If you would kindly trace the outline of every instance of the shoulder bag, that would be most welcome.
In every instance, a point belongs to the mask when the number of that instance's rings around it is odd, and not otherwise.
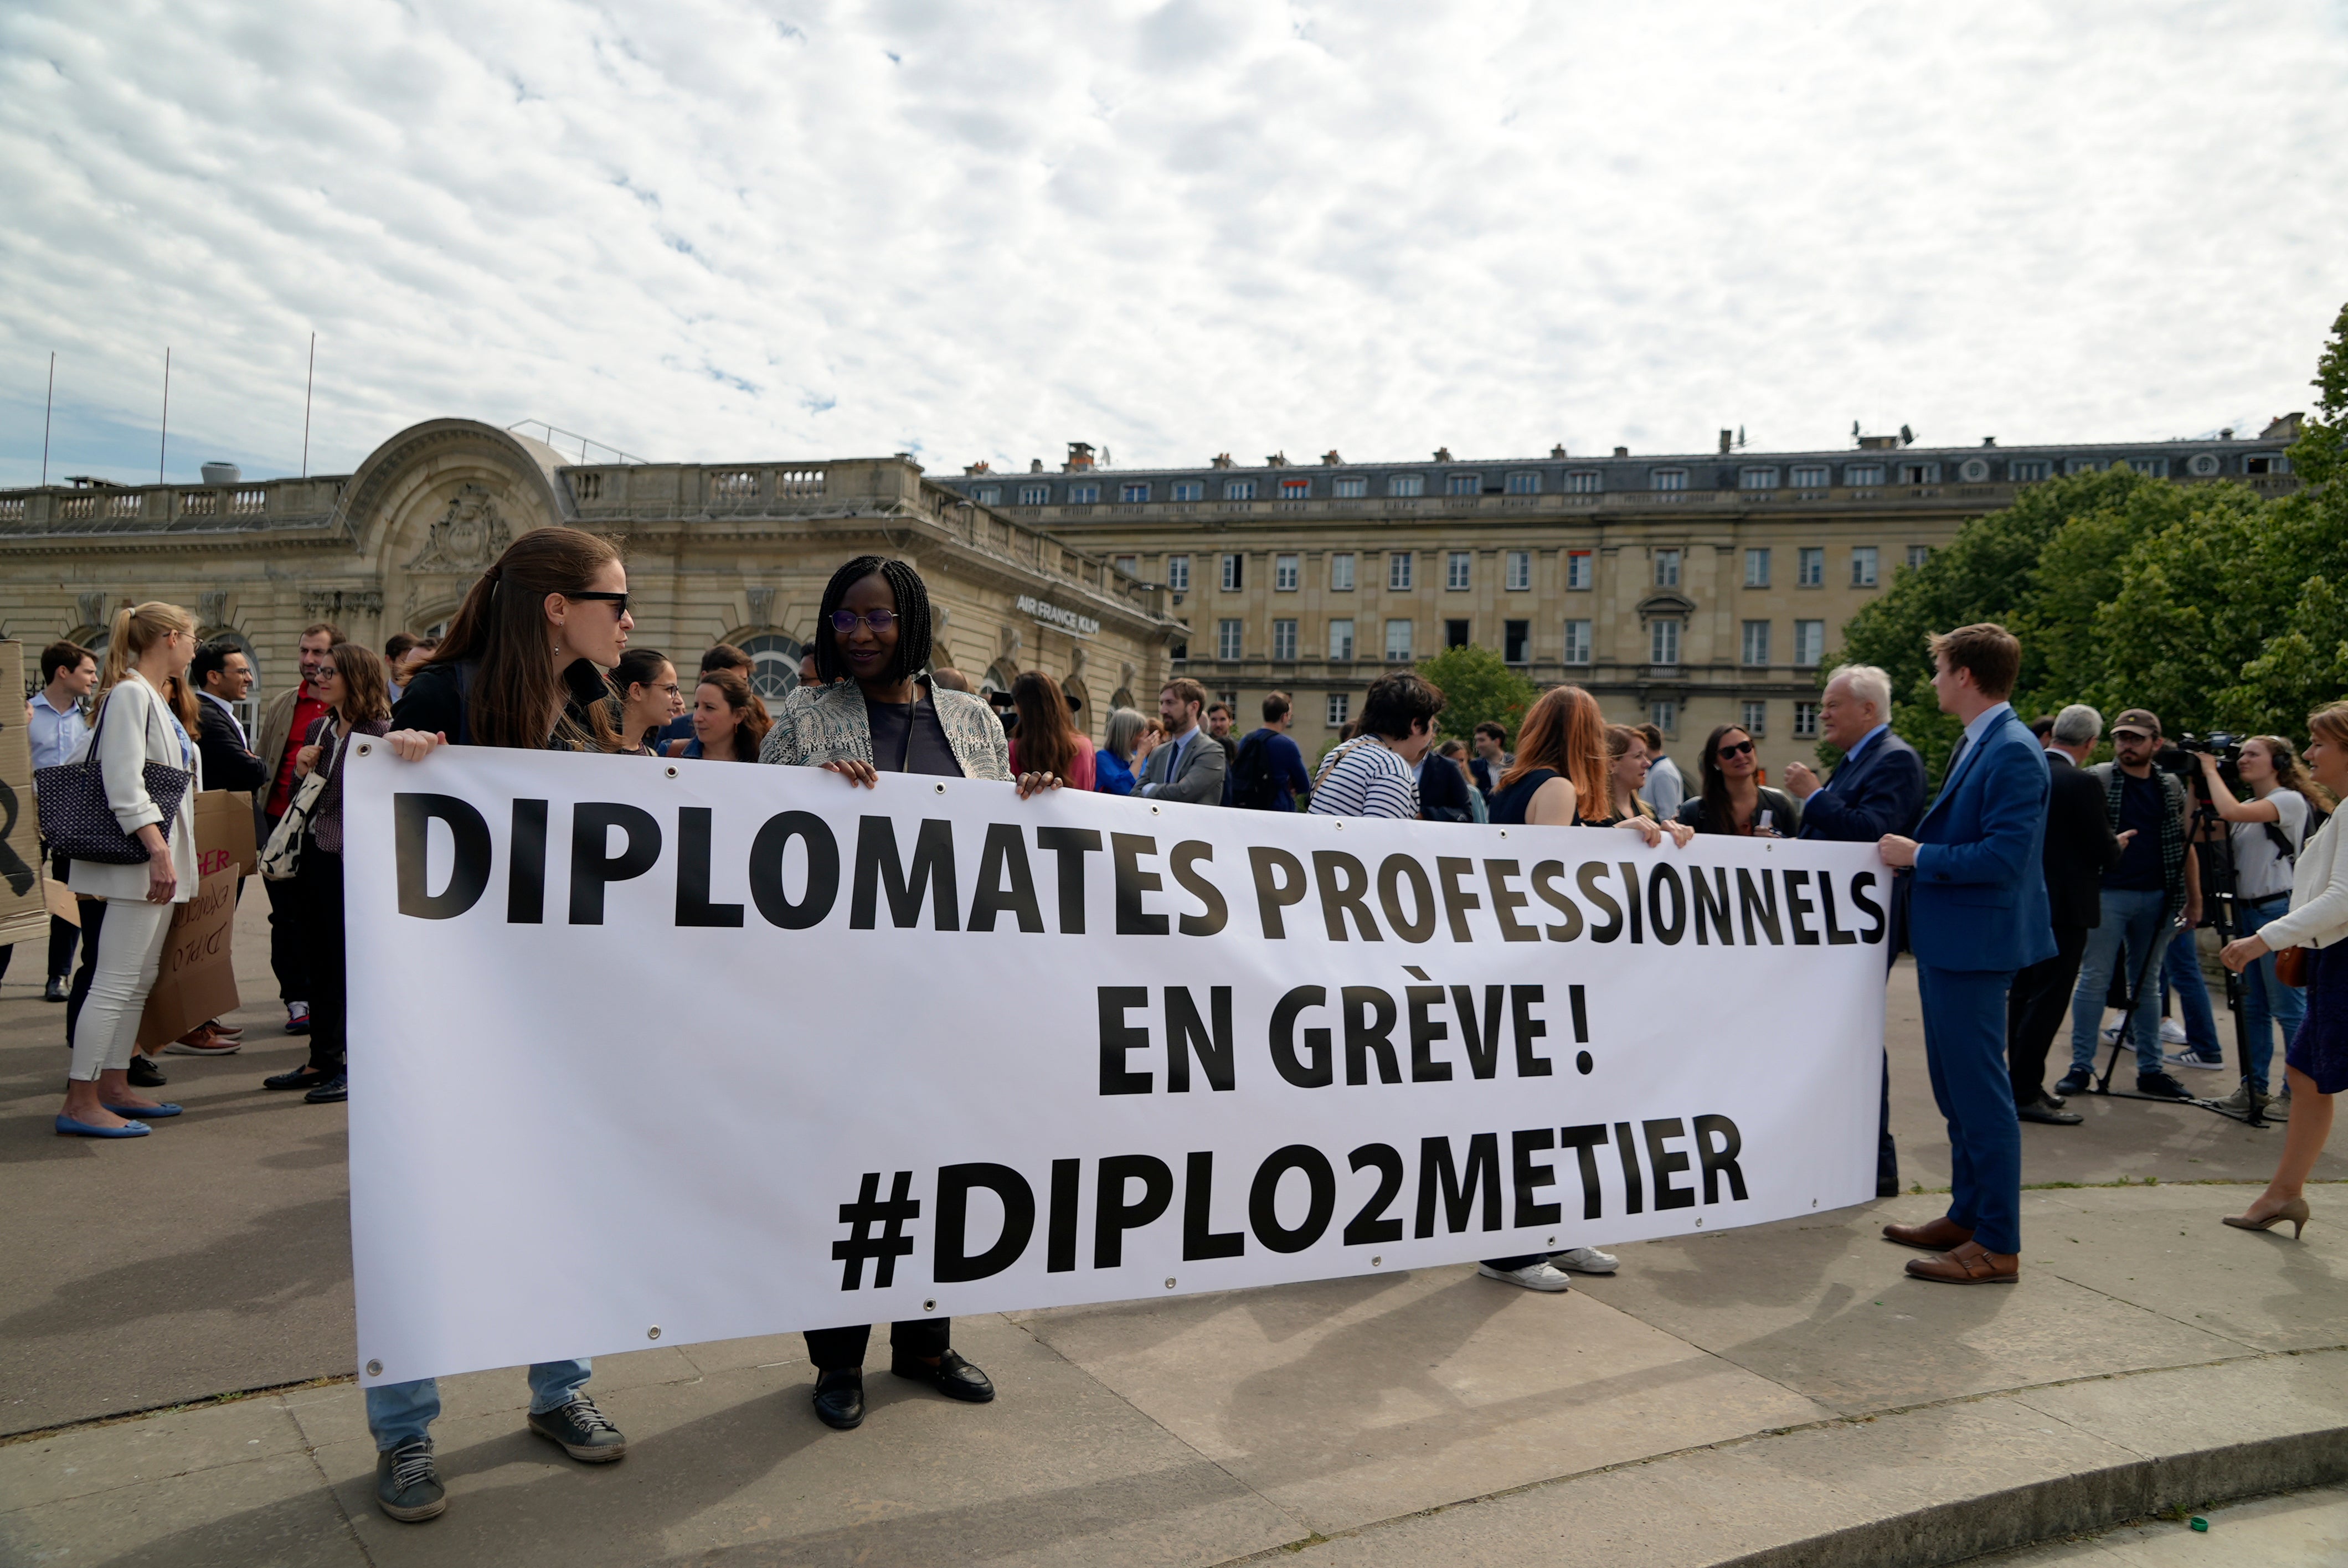
[[[265,880],[280,882],[293,880],[298,873],[304,842],[324,789],[335,754],[335,731],[330,720],[321,733],[321,766],[313,769],[295,787],[285,813],[273,830],[259,858],[260,870]]]
[[[49,849],[70,859],[113,865],[144,864],[150,856],[136,836],[124,833],[110,805],[98,757],[98,736],[112,702],[109,692],[82,759],[36,770],[34,777],[40,832]],[[167,843],[193,776],[190,771],[149,760],[143,764],[143,782],[147,794],[163,815],[158,827]]]

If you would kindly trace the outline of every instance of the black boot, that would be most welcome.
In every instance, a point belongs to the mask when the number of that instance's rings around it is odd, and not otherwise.
[[[819,1419],[836,1430],[853,1430],[860,1425],[865,1415],[861,1368],[840,1368],[819,1371],[814,1392],[814,1409]]]

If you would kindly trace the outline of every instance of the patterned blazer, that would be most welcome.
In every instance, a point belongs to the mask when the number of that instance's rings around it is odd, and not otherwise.
[[[801,686],[788,694],[762,746],[758,761],[771,764],[813,766],[838,760],[873,761],[870,726],[863,692],[853,681],[845,681],[819,688]],[[945,739],[967,778],[1011,782],[1004,729],[987,704],[973,695],[931,686],[930,691]]]

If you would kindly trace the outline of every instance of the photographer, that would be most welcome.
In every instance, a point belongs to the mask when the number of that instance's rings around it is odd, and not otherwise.
[[[2233,770],[2251,798],[2239,801],[2224,774],[2225,758],[2215,750],[2197,753],[2212,806],[2228,824],[2235,868],[2240,937],[2253,935],[2286,911],[2292,892],[2296,858],[2306,839],[2309,825],[2322,814],[2322,796],[2288,741],[2277,736],[2254,736],[2241,742]],[[2271,952],[2244,968],[2242,1000],[2249,1077],[2223,1106],[2247,1114],[2253,1095],[2263,1101],[2269,1091],[2272,1023],[2280,1025],[2286,1046],[2304,1017],[2304,994],[2278,979]],[[2288,1116],[2288,1093],[2265,1112],[2274,1121]]]

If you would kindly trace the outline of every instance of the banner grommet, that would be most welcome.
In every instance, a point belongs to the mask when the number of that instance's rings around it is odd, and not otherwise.
[[[379,1359],[371,1359],[366,1365],[365,1370],[369,1377],[378,1377],[382,1375],[383,1366]]]
[[[657,1341],[662,1337],[662,1330],[659,1326],[655,1325],[649,1327],[647,1331],[647,1340]]]

